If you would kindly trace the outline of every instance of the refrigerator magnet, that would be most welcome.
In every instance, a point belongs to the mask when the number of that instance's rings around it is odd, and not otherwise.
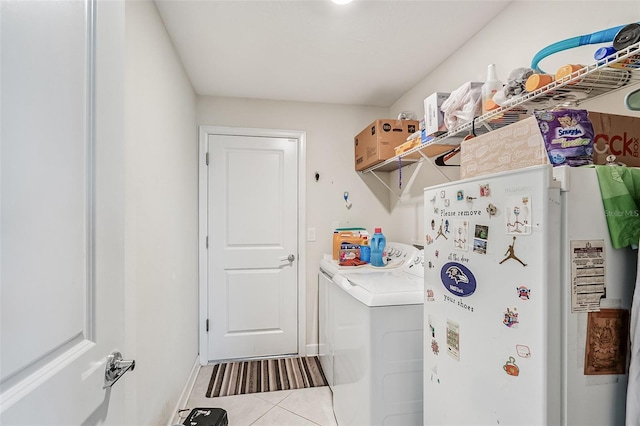
[[[473,251],[480,254],[486,254],[489,227],[486,225],[481,225],[477,224],[475,226],[473,246]]]
[[[528,287],[521,285],[523,286],[519,286],[516,288],[518,297],[522,300],[529,300],[531,291]]]
[[[498,263],[501,264],[508,260],[512,259],[515,260],[525,267],[528,265],[523,262],[517,257],[515,253],[515,248],[516,238],[514,235],[512,242],[513,243],[509,245],[507,250],[504,255],[506,256],[503,260]]]
[[[444,201],[445,207],[449,207],[450,205],[450,201],[449,199],[445,199]]]
[[[490,188],[489,184],[482,184],[484,185],[480,185],[480,191],[479,189],[480,197],[489,197],[490,195]]]
[[[531,204],[529,196],[520,196],[516,197],[510,197],[507,203],[506,212],[506,216],[507,220],[506,227],[507,234],[526,235],[531,234],[531,212],[530,210]]]
[[[491,217],[496,215],[498,211],[497,207],[494,204],[490,203],[489,203],[486,209],[488,216],[489,214],[490,219]]]
[[[456,197],[457,201],[462,201],[464,198],[464,191],[462,190],[458,190],[456,193]]]
[[[435,221],[433,218],[431,221],[431,229],[434,230],[435,230]]]
[[[459,324],[447,319],[447,353],[452,357],[458,361],[460,360],[460,347]]]
[[[470,296],[475,292],[477,284],[475,277],[471,271],[465,266],[457,262],[449,262],[442,266],[440,275],[441,277],[441,281],[446,289],[455,296],[464,297]]]
[[[504,364],[503,368],[505,372],[509,375],[514,376],[518,376],[519,374],[519,368],[515,362],[515,358],[510,356],[508,359],[508,361]]]
[[[431,382],[436,384],[440,384],[440,380],[437,373],[437,367],[434,367],[431,371],[430,378]]]
[[[454,221],[454,249],[462,251],[467,251],[468,247],[467,240],[468,242],[469,226],[469,222],[465,220],[460,221]]]
[[[435,239],[437,240],[438,238],[442,236],[443,237],[446,239],[448,239],[444,234],[443,226],[444,222],[442,219],[441,222],[439,226],[437,234]],[[447,230],[448,228],[448,220],[447,222]]]
[[[425,299],[428,302],[434,302],[435,300],[435,295],[433,289],[426,289],[425,294],[426,294]],[[430,262],[429,262],[430,264],[432,263]]]
[[[529,347],[525,345],[516,344],[516,352],[520,358],[530,358],[531,356],[531,352]]]
[[[517,326],[519,322],[519,315],[517,311],[517,308],[512,308],[514,309],[507,308],[505,313],[504,311],[503,322],[503,324],[506,326],[510,328],[517,328]]]
[[[439,347],[438,342],[434,339],[432,339],[431,346],[432,351],[435,356],[439,355]]]

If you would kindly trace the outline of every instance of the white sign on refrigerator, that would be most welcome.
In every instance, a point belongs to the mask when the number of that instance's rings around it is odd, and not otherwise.
[[[573,240],[570,242],[571,258],[571,267],[572,299],[571,312],[592,312],[600,310],[600,299],[604,297],[606,292],[605,277],[605,253],[604,240]]]

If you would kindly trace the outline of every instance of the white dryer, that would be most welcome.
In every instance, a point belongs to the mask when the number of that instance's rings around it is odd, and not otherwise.
[[[409,245],[391,242],[387,244],[388,265],[380,268],[369,265],[357,267],[340,267],[332,258],[325,258],[320,262],[319,285],[319,349],[322,366],[333,393],[334,412],[339,426],[396,424],[403,425],[422,425],[423,397],[423,316],[424,282],[423,251]]]

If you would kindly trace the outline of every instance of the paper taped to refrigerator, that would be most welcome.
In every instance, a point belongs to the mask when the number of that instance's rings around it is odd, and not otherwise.
[[[600,310],[600,302],[601,298],[605,297],[606,290],[605,279],[605,253],[604,240],[575,240],[570,242],[571,258],[572,304],[571,309],[571,313],[580,312],[591,312]]]

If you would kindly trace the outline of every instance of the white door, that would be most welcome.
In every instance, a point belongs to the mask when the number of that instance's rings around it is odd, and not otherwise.
[[[0,404],[0,425],[44,425],[53,424],[76,425],[87,423],[119,424],[123,422],[123,387],[103,390],[106,356],[115,349],[120,349],[123,337],[122,174],[121,141],[123,120],[110,114],[117,99],[117,74],[112,74],[105,90],[93,70],[94,60],[106,61],[108,56],[93,56],[114,39],[103,37],[93,42],[112,21],[101,21],[101,11],[112,17],[121,12],[121,5],[96,4],[91,1],[33,2],[3,0],[0,5],[2,114],[1,119],[1,161]],[[106,130],[114,140],[103,141]]]
[[[298,353],[298,269],[300,265],[298,239],[298,138],[210,134],[207,139],[207,150],[209,154],[207,218],[208,240],[208,309],[209,329],[207,336],[209,360],[248,358]]]

